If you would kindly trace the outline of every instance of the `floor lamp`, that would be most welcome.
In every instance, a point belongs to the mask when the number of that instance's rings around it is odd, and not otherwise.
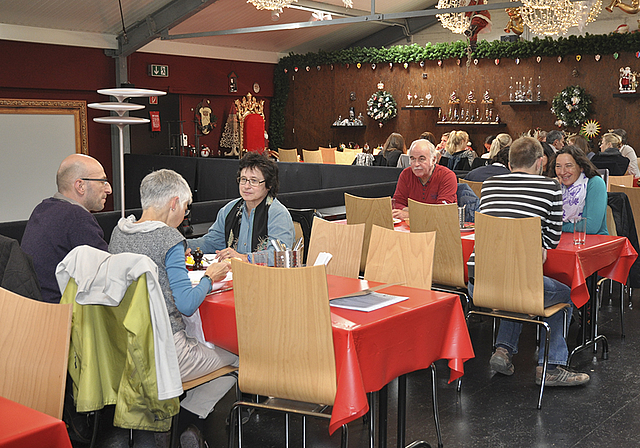
[[[133,88],[114,88],[112,89],[103,89],[96,91],[100,94],[114,96],[118,101],[116,102],[92,103],[88,105],[89,108],[116,112],[119,116],[98,117],[93,119],[96,123],[108,124],[117,126],[119,130],[119,147],[120,169],[120,191],[121,213],[123,218],[125,215],[125,197],[124,174],[124,136],[123,131],[126,126],[134,124],[138,124],[149,123],[150,119],[136,117],[124,116],[125,112],[144,109],[144,105],[123,102],[126,98],[140,97],[163,96],[166,92],[154,90]]]

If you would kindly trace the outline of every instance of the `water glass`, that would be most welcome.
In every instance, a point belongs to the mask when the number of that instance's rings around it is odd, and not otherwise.
[[[263,266],[267,266],[268,264],[268,257],[267,253],[263,252],[256,252],[251,254],[251,258],[252,264]]]
[[[587,218],[581,217],[574,220],[574,224],[573,241],[574,245],[584,245],[586,240]]]
[[[464,228],[465,218],[465,209],[466,205],[459,207],[458,208],[458,214],[459,224],[459,228],[462,229]]]

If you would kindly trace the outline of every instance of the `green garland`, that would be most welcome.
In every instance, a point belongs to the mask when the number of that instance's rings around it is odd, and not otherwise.
[[[356,47],[330,52],[321,51],[302,55],[292,53],[280,60],[274,74],[274,96],[271,102],[270,127],[270,139],[271,149],[276,149],[284,145],[284,114],[289,88],[289,72],[297,68],[315,67],[324,65],[341,64],[417,63],[430,60],[441,60],[468,57],[469,46],[465,40],[449,43],[428,43],[424,46],[416,44],[383,48],[374,48]],[[530,41],[503,42],[498,40],[492,41],[479,41],[475,50],[469,57],[476,58],[498,59],[503,58],[555,57],[578,54],[585,55],[605,55],[624,52],[634,53],[640,49],[640,33],[594,35],[588,34],[581,36],[560,37],[556,39],[535,37]]]
[[[559,126],[580,127],[586,121],[590,113],[590,108],[592,101],[590,95],[586,93],[585,89],[577,85],[567,87],[557,94],[554,98],[552,104],[552,111],[558,118],[555,124]]]

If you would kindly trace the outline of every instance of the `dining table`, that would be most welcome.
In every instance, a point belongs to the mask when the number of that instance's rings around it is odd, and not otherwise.
[[[464,362],[474,357],[474,353],[460,301],[458,295],[396,285],[391,285],[378,292],[408,298],[400,302],[369,312],[331,307],[331,315],[337,375],[337,391],[329,427],[330,434],[343,425],[364,415],[370,409],[366,393],[378,391],[394,379],[405,374],[430,367],[433,362],[440,359],[448,360],[450,383],[464,374]],[[233,291],[209,294],[200,307],[200,311],[205,339],[214,344],[234,353],[238,353],[237,335]],[[327,281],[330,300],[383,284],[328,274]]]
[[[26,448],[30,447],[47,448],[72,448],[65,424],[63,421],[3,397],[0,397],[0,448]]]

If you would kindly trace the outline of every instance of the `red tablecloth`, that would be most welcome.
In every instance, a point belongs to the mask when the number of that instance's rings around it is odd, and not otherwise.
[[[463,363],[474,355],[459,297],[455,295],[399,286],[384,288],[385,293],[410,297],[406,301],[368,313],[336,308],[332,308],[332,319],[338,386],[329,429],[331,434],[342,425],[362,416],[368,411],[367,392],[377,391],[400,375],[429,367],[437,359],[449,359],[450,382],[463,375]],[[209,295],[200,308],[206,340],[237,354],[237,343],[233,292],[229,292]],[[328,275],[329,297],[335,298],[379,283]]]
[[[631,266],[638,256],[627,238],[607,235],[587,235],[585,245],[577,246],[573,244],[573,235],[569,233],[563,233],[558,248],[547,251],[547,260],[544,265],[544,274],[561,282],[571,287],[571,300],[579,308],[589,301],[589,293],[585,279],[595,272],[604,277],[610,278],[621,283],[625,283]],[[474,241],[462,238],[464,259],[468,259],[473,250]]]
[[[72,448],[64,422],[45,414],[0,396],[0,448],[27,448],[31,447],[46,448]]]

